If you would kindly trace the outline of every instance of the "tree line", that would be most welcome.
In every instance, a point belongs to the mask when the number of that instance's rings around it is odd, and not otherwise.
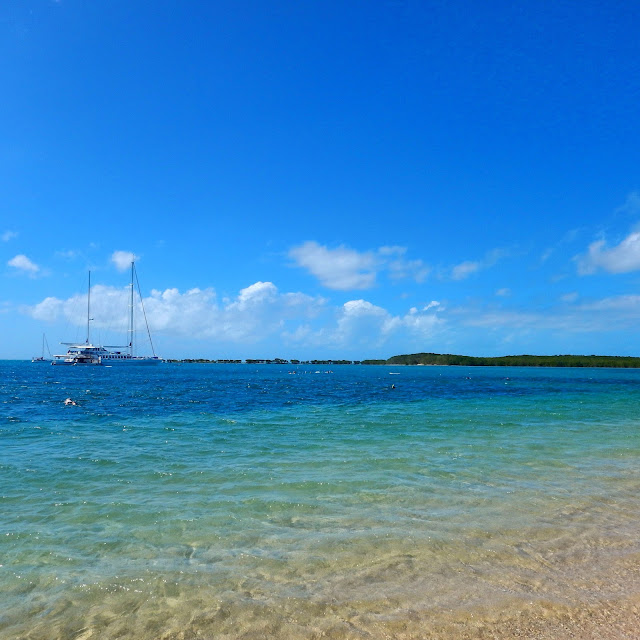
[[[549,356],[529,355],[512,355],[496,357],[477,357],[451,354],[417,353],[418,354],[397,355],[388,359],[385,364],[406,365],[442,365],[465,366],[525,366],[548,367],[600,367],[623,368],[640,368],[640,357],[624,356],[574,355],[553,355]]]
[[[168,362],[195,363],[238,364],[244,362],[248,364],[281,364],[304,365],[433,365],[460,366],[524,366],[547,367],[598,367],[621,368],[640,368],[640,357],[624,356],[576,355],[553,355],[549,356],[529,355],[512,355],[496,357],[479,357],[451,354],[418,353],[414,354],[397,355],[387,359],[341,360],[342,359],[312,360],[284,359],[280,358],[268,359],[221,359],[213,360],[200,358],[196,359],[168,360]]]

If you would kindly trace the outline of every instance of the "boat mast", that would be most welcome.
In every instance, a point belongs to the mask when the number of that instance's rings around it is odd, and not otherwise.
[[[133,358],[133,348],[134,326],[134,316],[133,318],[134,310],[134,260],[131,263],[131,273],[130,296],[130,306],[129,329],[129,348],[130,354]]]
[[[89,345],[90,341],[90,297],[91,283],[91,279],[90,275],[91,273],[89,270],[88,283],[88,292],[87,315],[87,333],[86,344]]]

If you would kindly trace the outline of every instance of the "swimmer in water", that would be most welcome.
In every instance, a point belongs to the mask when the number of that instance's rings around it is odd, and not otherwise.
[[[76,402],[71,399],[72,398],[67,398],[66,400],[65,398],[64,404],[67,406],[77,406]]]

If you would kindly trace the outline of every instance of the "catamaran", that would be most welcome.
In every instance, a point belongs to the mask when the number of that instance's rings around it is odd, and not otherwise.
[[[110,345],[104,346],[92,344],[90,338],[90,323],[92,319],[90,314],[91,292],[91,280],[89,271],[89,280],[87,302],[87,336],[84,343],[61,343],[68,346],[67,354],[53,356],[52,365],[145,365],[155,365],[164,361],[159,357],[155,353],[145,312],[134,262],[131,261],[131,273],[128,334],[129,340],[126,346],[116,346]],[[138,290],[151,350],[153,355],[149,356],[134,355],[134,340],[135,336],[134,313],[134,282],[138,283]]]

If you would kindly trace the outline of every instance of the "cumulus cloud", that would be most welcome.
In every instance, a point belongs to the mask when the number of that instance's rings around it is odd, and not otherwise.
[[[19,235],[15,232],[10,230],[6,230],[8,231],[3,232],[1,236],[0,237],[1,238],[3,242],[8,242]]]
[[[636,224],[634,228],[619,243],[612,246],[608,245],[604,235],[589,245],[587,251],[574,257],[579,275],[591,275],[601,271],[612,274],[628,273],[640,270],[640,225]],[[637,218],[640,214],[640,192],[632,192],[627,197],[625,203],[616,210],[616,214]]]
[[[393,280],[412,278],[418,282],[423,282],[429,272],[429,267],[420,259],[410,260],[405,259],[406,248],[397,246],[384,246],[374,250],[361,252],[342,246],[332,249],[313,241],[309,241],[290,249],[289,255],[297,265],[306,269],[320,281],[327,288],[337,290],[360,290],[369,289],[375,286],[377,275],[385,270]]]
[[[372,346],[394,344],[394,340],[425,340],[443,329],[445,321],[440,318],[441,304],[434,300],[422,308],[415,307],[403,314],[393,314],[384,308],[364,299],[353,299],[332,308],[325,298],[297,292],[281,292],[274,283],[258,281],[240,290],[234,296],[219,298],[214,288],[205,288],[152,290],[144,299],[144,306],[154,337],[170,336],[213,343],[248,345],[280,339],[296,348],[339,348],[342,352],[355,350],[366,355]],[[98,340],[119,345],[126,334],[129,296],[128,286],[119,288],[97,284],[91,290],[91,334]],[[47,297],[35,306],[23,308],[24,312],[41,322],[64,321],[66,325],[76,326],[76,339],[85,339],[87,298],[84,291],[66,299]],[[142,318],[139,306],[135,316]]]
[[[256,342],[284,329],[290,321],[306,321],[315,317],[322,311],[326,302],[323,298],[310,296],[300,293],[281,293],[272,282],[258,282],[241,290],[235,298],[218,301],[215,290],[194,288],[184,292],[172,287],[163,291],[154,290],[143,301],[151,329],[155,333],[199,339],[208,339],[235,342]],[[91,299],[92,330],[124,331],[127,321],[128,289],[97,285],[92,288]],[[78,327],[83,327],[86,322],[86,294],[79,294],[66,300],[49,297],[38,304],[26,309],[27,313],[38,320],[52,322],[61,318]]]
[[[111,257],[111,261],[116,267],[118,271],[125,271],[131,267],[131,263],[139,259],[137,255],[132,252],[118,250],[113,253]]]
[[[40,271],[40,267],[29,259],[26,255],[22,254],[18,254],[13,258],[9,260],[7,264],[12,267],[20,271],[28,274],[33,276]]]
[[[333,347],[343,350],[368,350],[372,347],[378,347],[390,343],[395,339],[408,340],[416,339],[422,341],[432,337],[443,328],[444,322],[434,313],[426,313],[413,308],[403,315],[394,315],[384,308],[362,299],[348,301],[335,310],[334,323],[329,322],[315,331],[308,325],[294,333],[290,333],[286,335],[290,342],[312,346]]]
[[[122,323],[126,326],[128,311],[127,306],[128,302],[128,290],[100,285],[94,285],[91,291],[91,314],[95,321],[96,328],[105,328]],[[83,293],[75,295],[65,300],[54,297],[48,297],[33,307],[26,308],[27,313],[36,319],[42,321],[52,322],[62,318],[74,325],[79,326],[86,325],[87,296]]]
[[[491,335],[502,344],[507,337],[532,336],[544,331],[566,335],[594,332],[609,332],[637,326],[640,321],[640,295],[629,295],[582,301],[572,293],[565,294],[555,308],[531,309],[483,305],[456,307],[433,300],[400,312],[391,310],[363,298],[355,298],[334,306],[325,299],[298,292],[283,292],[272,282],[258,281],[240,290],[233,296],[219,298],[214,289],[176,289],[154,290],[143,301],[154,337],[170,336],[212,344],[228,344],[230,349],[255,344],[284,344],[297,351],[308,348],[312,353],[332,349],[338,354],[352,353],[357,357],[367,357],[374,350],[382,354],[444,349],[458,336],[475,329],[488,339]],[[92,289],[91,333],[112,344],[126,333],[129,287],[115,288],[96,284]],[[85,339],[87,294],[83,292],[68,299],[46,298],[38,304],[22,310],[40,321],[62,320],[78,328],[76,338]],[[75,338],[67,333],[67,339]]]
[[[298,265],[306,269],[320,280],[322,284],[328,288],[338,290],[367,289],[375,286],[376,272],[379,266],[375,256],[372,252],[361,253],[343,246],[334,249],[330,249],[315,242],[309,241],[301,245],[293,248],[289,251],[289,255]]]
[[[414,335],[423,339],[431,336],[435,330],[442,322],[435,313],[418,312],[414,307],[407,314],[395,316],[383,308],[364,300],[353,300],[345,303],[339,313],[334,338],[339,344],[349,344],[355,341],[369,342],[373,339],[376,344],[384,344],[393,334],[409,331]]]
[[[37,320],[47,322],[53,322],[65,314],[65,302],[55,297],[46,297],[43,301],[32,307],[27,307],[26,310],[29,315]]]
[[[591,275],[601,270],[613,274],[625,273],[640,270],[640,231],[634,231],[621,241],[618,245],[608,248],[604,239],[597,240],[590,245],[586,253],[576,257],[579,275]]]

